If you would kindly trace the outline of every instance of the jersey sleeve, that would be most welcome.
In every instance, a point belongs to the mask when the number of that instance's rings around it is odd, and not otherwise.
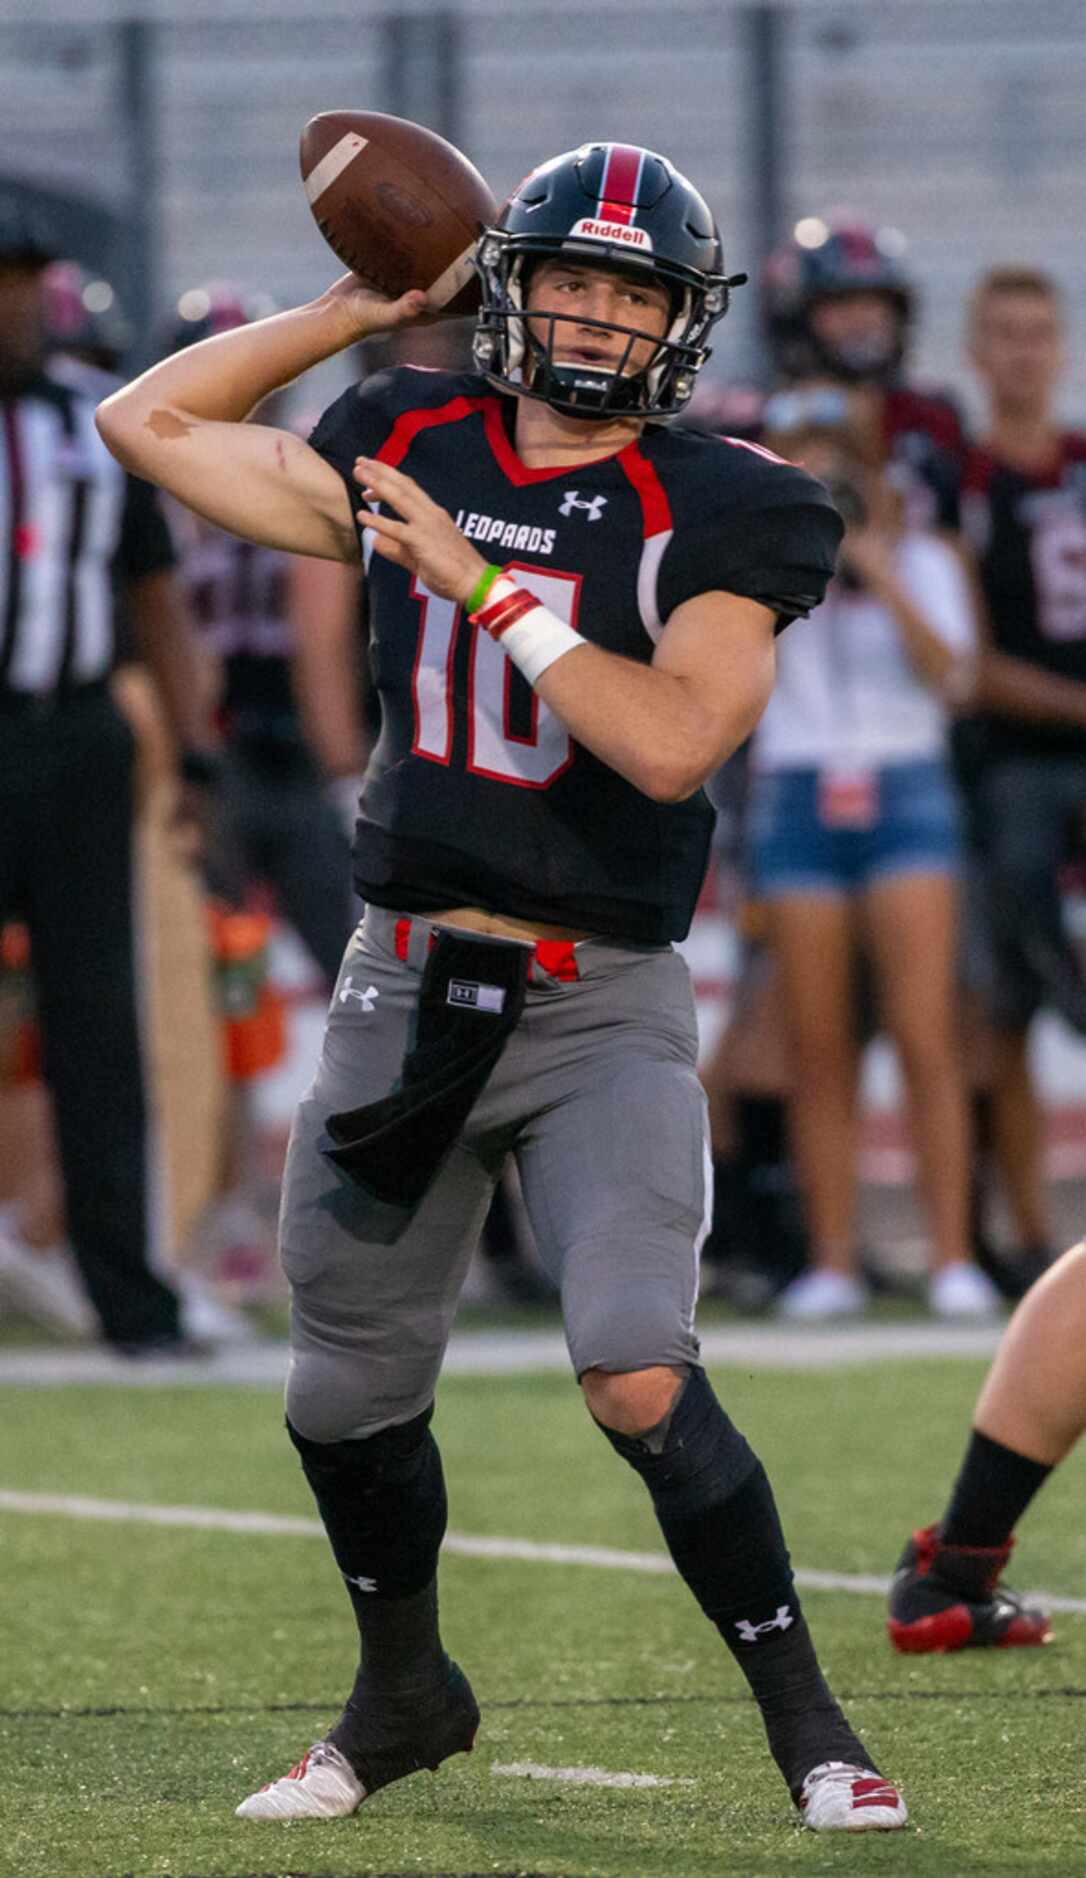
[[[323,413],[308,438],[309,445],[333,467],[345,483],[352,514],[359,508],[360,492],[354,473],[354,462],[359,455],[374,457],[387,438],[396,415],[390,404],[391,372],[382,372],[347,390]]]
[[[702,519],[676,531],[661,564],[659,584],[660,617],[665,621],[679,605],[703,592],[724,591],[755,600],[776,612],[778,630],[820,605],[833,571],[844,524],[822,486],[801,470],[767,461],[753,488],[739,500],[726,501]]]
[[[156,489],[143,479],[127,474],[120,532],[114,562],[115,576],[123,580],[139,579],[174,568],[177,559],[169,527]]]

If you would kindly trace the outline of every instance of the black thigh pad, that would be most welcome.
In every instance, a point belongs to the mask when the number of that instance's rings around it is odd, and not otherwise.
[[[380,1201],[409,1208],[418,1204],[460,1131],[500,1057],[524,1007],[532,948],[521,942],[441,930],[437,935],[422,975],[415,1043],[404,1059],[399,1086],[381,1100],[329,1116],[319,1150],[349,1178]]]

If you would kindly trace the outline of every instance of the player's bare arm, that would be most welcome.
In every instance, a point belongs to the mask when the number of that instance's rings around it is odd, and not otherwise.
[[[391,302],[361,287],[347,275],[319,298],[303,306],[207,339],[159,363],[99,406],[97,425],[109,448],[127,468],[165,488],[207,520],[255,542],[328,559],[357,560],[357,539],[341,478],[309,445],[289,432],[246,421],[262,400],[317,364],[367,336],[406,323],[423,311],[426,296],[412,291]]]
[[[679,801],[691,796],[752,730],[768,700],[774,676],[773,612],[756,602],[723,591],[696,596],[676,610],[659,641],[652,663],[647,666],[582,641],[548,666],[535,687],[579,743],[656,801]],[[362,508],[358,517],[375,538],[376,551],[410,571],[432,591],[466,606],[487,570],[487,562],[447,514],[410,477],[380,462],[360,458],[355,466],[366,498],[396,509],[395,517]]]

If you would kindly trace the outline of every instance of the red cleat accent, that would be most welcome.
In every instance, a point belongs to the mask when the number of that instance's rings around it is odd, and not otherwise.
[[[935,1615],[920,1618],[911,1622],[902,1622],[891,1617],[888,1621],[888,1633],[895,1648],[902,1653],[938,1653],[961,1649],[970,1643],[973,1635],[973,1621],[965,1604],[956,1604]]]
[[[945,1545],[936,1526],[914,1532],[900,1559],[891,1588],[887,1629],[893,1648],[904,1654],[942,1653],[969,1647],[1034,1647],[1051,1641],[1052,1629],[1048,1614],[1003,1585],[1000,1575],[1010,1557],[1014,1539],[990,1548]]]

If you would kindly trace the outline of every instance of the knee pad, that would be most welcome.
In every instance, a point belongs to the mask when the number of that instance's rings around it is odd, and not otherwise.
[[[599,1424],[613,1447],[644,1480],[658,1508],[662,1501],[679,1516],[731,1498],[758,1466],[757,1459],[746,1440],[723,1411],[702,1369],[691,1369],[667,1417],[641,1437],[626,1436]]]
[[[328,1442],[316,1442],[302,1434],[286,1416],[285,1423],[289,1437],[299,1454],[307,1478],[331,1479],[341,1474],[349,1474],[360,1490],[374,1490],[411,1479],[425,1463],[428,1449],[435,1445],[429,1431],[434,1409],[431,1403],[426,1410],[408,1422],[388,1427],[372,1436]]]
[[[317,1503],[337,1561],[348,1583],[396,1597],[412,1595],[432,1579],[447,1520],[447,1500],[439,1449],[428,1427],[434,1410],[432,1403],[420,1416],[367,1438],[318,1443],[306,1438],[287,1420],[287,1429]]]

